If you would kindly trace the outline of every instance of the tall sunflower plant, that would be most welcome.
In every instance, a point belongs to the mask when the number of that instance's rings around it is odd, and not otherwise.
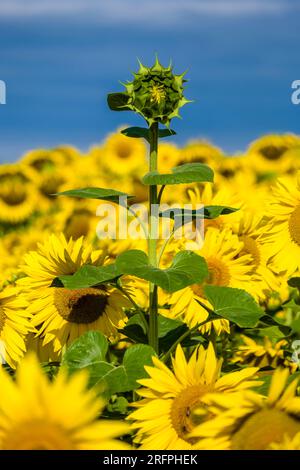
[[[101,266],[85,264],[72,275],[63,275],[56,278],[52,286],[70,289],[104,289],[112,287],[122,292],[128,300],[130,307],[126,309],[127,319],[119,328],[122,340],[131,346],[117,351],[110,347],[109,341],[103,334],[96,331],[88,331],[70,345],[64,353],[62,363],[72,372],[86,367],[90,373],[90,385],[101,384],[106,397],[110,399],[111,411],[124,411],[127,399],[132,400],[132,395],[147,376],[147,366],[152,366],[153,357],[167,365],[178,347],[186,347],[191,354],[194,347],[209,340],[216,346],[215,333],[202,327],[215,320],[225,320],[236,328],[269,327],[273,320],[265,317],[264,312],[249,293],[241,289],[209,285],[209,270],[205,259],[191,250],[183,250],[175,254],[169,266],[161,267],[160,260],[169,239],[160,244],[156,232],[162,216],[172,219],[177,228],[184,223],[184,209],[177,211],[176,220],[174,213],[154,210],[161,202],[165,188],[169,185],[213,182],[214,174],[211,168],[201,163],[184,163],[172,169],[172,173],[160,173],[158,169],[159,155],[158,140],[177,134],[170,126],[173,118],[180,117],[178,110],[191,101],[184,96],[186,79],[185,72],[179,75],[174,74],[172,66],[163,67],[157,57],[153,67],[147,67],[139,62],[139,70],[133,74],[133,80],[125,83],[123,91],[109,94],[107,98],[109,109],[120,112],[131,111],[143,118],[147,127],[129,127],[120,132],[129,138],[144,139],[149,147],[149,172],[143,176],[141,183],[148,188],[149,200],[147,242],[147,252],[135,249],[126,251],[118,255],[115,262]],[[200,286],[207,302],[198,301],[199,307],[207,312],[205,320],[188,327],[186,323],[165,316],[158,299],[158,290],[170,295],[194,284]],[[125,197],[130,201],[133,196],[114,189],[87,187],[62,192],[57,195],[86,199],[94,199],[122,205]],[[133,277],[149,284],[149,302],[147,307],[141,306],[126,286],[127,277]],[[224,206],[205,206],[201,213],[191,209],[191,218],[211,219],[231,213],[237,209]],[[130,213],[130,203],[126,207]]]

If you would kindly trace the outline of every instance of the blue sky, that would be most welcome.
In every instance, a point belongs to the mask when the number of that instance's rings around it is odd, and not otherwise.
[[[113,113],[106,107],[106,93],[122,89],[117,80],[130,79],[130,71],[137,69],[136,56],[150,66],[157,51],[162,62],[167,63],[172,57],[176,73],[188,69],[189,80],[186,96],[196,101],[182,109],[183,120],[173,120],[173,127],[178,133],[177,142],[182,143],[191,138],[206,137],[230,153],[242,152],[251,140],[264,133],[290,131],[300,133],[300,107],[291,104],[291,82],[300,78],[299,30],[300,6],[298,0],[150,0],[0,0],[0,80],[5,80],[7,87],[7,105],[0,105],[0,162],[13,161],[30,148],[54,146],[63,143],[73,144],[84,150],[103,139],[107,133],[124,124],[142,125],[142,120],[129,113]]]

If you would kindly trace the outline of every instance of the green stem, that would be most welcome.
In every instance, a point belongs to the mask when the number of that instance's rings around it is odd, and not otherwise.
[[[157,267],[157,227],[158,219],[157,214],[153,213],[153,205],[158,205],[157,186],[152,184],[149,188],[149,229],[148,250],[149,262],[152,266]],[[158,353],[158,310],[157,287],[156,285],[150,282],[149,287],[149,345],[152,346],[156,353]],[[150,171],[156,171],[157,169],[158,132],[158,123],[154,123],[149,127],[150,145]]]

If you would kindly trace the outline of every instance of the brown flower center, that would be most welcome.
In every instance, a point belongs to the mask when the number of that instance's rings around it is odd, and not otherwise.
[[[219,286],[228,286],[230,279],[230,275],[228,267],[219,259],[211,257],[206,259],[209,274],[204,284],[195,284],[191,286],[194,293],[202,298],[204,294],[203,291],[203,285],[207,284]]]
[[[262,156],[268,160],[278,160],[284,153],[287,149],[287,147],[285,146],[279,146],[269,145],[260,149],[260,152]]]
[[[212,391],[212,387],[208,385],[194,385],[183,390],[173,401],[171,409],[171,419],[172,425],[179,437],[192,445],[196,440],[187,436],[194,428],[198,424],[194,415],[193,412],[195,408],[199,408],[199,404],[201,403],[201,397],[207,393]]]
[[[300,245],[300,203],[291,214],[290,216],[288,226],[289,224],[289,230],[291,238],[299,247]]]
[[[234,435],[232,439],[232,450],[263,450],[268,449],[271,443],[276,442],[281,442],[286,434],[290,437],[292,437],[300,431],[300,421],[282,411],[275,409],[264,409],[255,413],[245,420],[239,429]]]
[[[94,288],[78,289],[71,290],[63,288],[56,288],[54,295],[54,303],[60,315],[69,322],[80,324],[80,323],[85,324],[91,323],[97,320],[104,312],[108,302],[108,297],[105,291]]]
[[[25,186],[20,184],[14,183],[10,183],[12,184],[7,184],[2,187],[0,192],[0,196],[1,198],[7,205],[12,206],[16,206],[22,204],[26,199],[27,194],[26,191]]]
[[[130,145],[127,144],[123,142],[119,144],[116,149],[117,156],[121,159],[127,159],[130,157],[131,153],[131,149]]]

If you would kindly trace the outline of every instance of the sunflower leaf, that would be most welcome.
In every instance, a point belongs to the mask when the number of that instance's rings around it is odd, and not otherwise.
[[[108,362],[106,358],[108,347],[108,342],[102,333],[94,331],[89,331],[81,336],[71,344],[64,355],[61,365],[67,367],[69,372],[73,373],[79,370],[86,369],[89,373],[90,380],[88,385],[93,386],[98,385],[107,399],[114,394],[130,391],[139,387],[138,380],[147,376],[144,365],[152,365],[152,358],[155,354],[154,350],[150,346],[143,344],[134,345],[128,348],[124,355],[122,364],[117,366]]]
[[[52,287],[64,287],[70,289],[76,289],[93,287],[107,282],[115,280],[121,275],[118,270],[115,264],[111,264],[104,266],[99,266],[85,265],[80,268],[75,274],[71,275],[62,275],[57,278],[56,277],[52,283]]]
[[[135,127],[130,127],[122,130],[121,133],[126,136],[132,138],[143,138],[149,142],[149,129],[147,128],[137,127],[133,126]]]
[[[110,109],[114,111],[127,111],[131,110],[131,108],[127,106],[127,105],[129,98],[128,94],[124,92],[118,92],[114,93],[109,93],[107,96],[107,102]]]
[[[205,164],[197,163],[190,163],[181,165],[172,169],[172,173],[168,174],[161,174],[157,171],[153,171],[148,173],[143,177],[142,182],[146,185],[165,185],[182,184],[200,182],[213,182],[214,176],[213,170]]]
[[[238,209],[225,206],[204,206],[196,210],[185,209],[179,208],[171,208],[159,213],[159,217],[169,218],[175,221],[175,229],[180,227],[186,224],[196,220],[207,219],[214,219],[222,215],[230,214],[235,212],[240,209]]]
[[[87,199],[93,199],[110,201],[124,206],[122,199],[126,198],[130,198],[134,197],[125,193],[112,189],[101,188],[91,187],[86,188],[69,190],[53,194],[56,196],[66,196]]]
[[[104,361],[108,350],[108,341],[102,333],[95,331],[89,331],[82,335],[70,345],[64,355],[62,361],[62,365],[66,365],[70,370],[84,368],[96,362]]]
[[[191,251],[183,251],[176,254],[170,267],[166,269],[159,269],[149,264],[148,256],[145,252],[138,250],[130,250],[118,256],[116,260],[117,269],[123,274],[133,275],[145,280],[150,281],[168,292],[175,292],[195,283],[200,283],[208,276],[208,271],[205,259]]]
[[[205,295],[213,307],[214,314],[226,319],[236,324],[240,327],[249,328],[255,327],[260,317],[264,315],[263,311],[250,294],[241,289],[219,286],[208,285],[204,287]]]

